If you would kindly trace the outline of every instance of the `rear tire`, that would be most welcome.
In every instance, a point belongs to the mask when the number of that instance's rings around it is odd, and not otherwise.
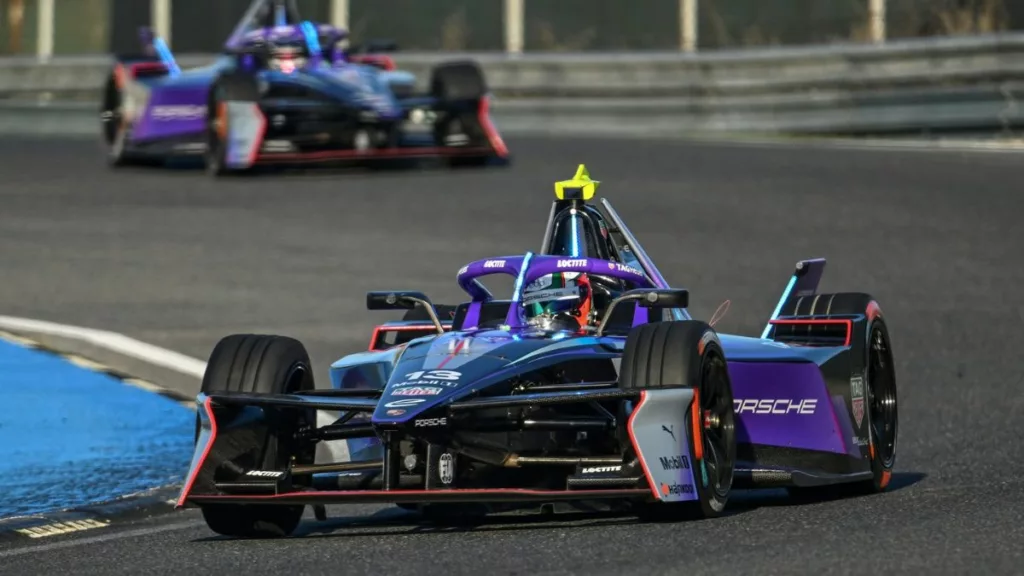
[[[430,88],[432,96],[447,103],[469,102],[476,103],[487,94],[488,88],[483,71],[476,62],[468,60],[441,63],[432,70]]]
[[[640,506],[639,517],[651,520],[718,517],[723,513],[732,487],[736,454],[735,418],[731,385],[724,352],[714,330],[706,322],[690,320],[646,324],[633,329],[628,336],[621,363],[619,387],[628,390],[659,390],[677,388],[691,388],[698,391],[701,419],[717,424],[699,425],[700,437],[690,440],[690,454],[697,454],[698,442],[702,449],[703,458],[694,462],[695,487],[698,500],[676,503],[654,502]],[[691,411],[687,411],[682,419],[688,431],[693,429]],[[627,461],[635,458],[636,454],[629,454]],[[708,482],[700,481],[705,474]]]
[[[445,112],[434,125],[434,137],[438,145],[444,147],[452,145],[448,139],[464,135],[466,140],[464,145],[468,147],[491,146],[487,134],[480,122],[479,113],[482,99],[487,96],[489,90],[482,70],[476,62],[467,60],[442,63],[432,70],[430,85],[431,96],[440,101],[440,106]],[[476,167],[489,164],[490,156],[459,157],[455,156],[448,159],[448,165],[452,167]]]
[[[834,316],[865,315],[868,319],[863,348],[865,372],[864,391],[864,416],[868,437],[868,451],[872,475],[870,480],[822,487],[804,488],[793,487],[788,490],[794,497],[805,500],[836,498],[879,493],[888,488],[895,462],[898,427],[898,398],[894,362],[888,330],[880,306],[871,295],[864,293],[835,293],[797,299],[783,314],[788,316],[813,315],[829,317]]]
[[[271,394],[282,394],[314,389],[314,383],[309,356],[302,343],[287,337],[242,334],[225,337],[215,346],[208,363],[201,389],[204,394],[232,392]],[[202,506],[202,514],[209,528],[218,534],[243,538],[288,536],[297,528],[304,511],[304,505],[207,504]],[[282,470],[288,467],[293,456],[297,464],[312,464],[315,456],[313,449],[295,454],[293,447],[289,445],[286,434],[293,427],[287,426],[277,429],[271,427],[262,441],[263,462],[262,469]],[[315,411],[297,412],[307,422],[315,423]]]

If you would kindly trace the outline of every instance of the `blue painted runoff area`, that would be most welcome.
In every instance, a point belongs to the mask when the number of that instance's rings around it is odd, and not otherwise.
[[[168,398],[125,384],[111,376],[76,366],[59,356],[0,340],[0,518],[48,512],[108,501],[125,495],[182,481],[191,457],[196,413]]]

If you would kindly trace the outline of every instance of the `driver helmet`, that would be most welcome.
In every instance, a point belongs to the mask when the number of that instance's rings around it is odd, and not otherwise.
[[[295,43],[279,44],[272,47],[269,68],[275,70],[287,73],[291,73],[306,66],[307,60],[305,46]]]
[[[524,307],[525,320],[528,325],[545,330],[560,330],[579,331],[589,323],[593,297],[589,277],[586,273],[560,272],[540,277],[523,290],[522,303]]]

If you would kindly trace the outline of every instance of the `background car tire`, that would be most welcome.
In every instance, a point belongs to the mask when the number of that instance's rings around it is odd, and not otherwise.
[[[488,93],[488,88],[483,71],[476,62],[466,60],[442,63],[434,67],[431,74],[430,90],[433,97],[446,102],[477,102]]]
[[[257,78],[251,74],[240,71],[234,71],[223,74],[217,78],[211,88],[208,99],[206,138],[207,142],[206,163],[208,172],[215,176],[221,176],[248,172],[252,169],[237,169],[226,166],[227,147],[222,134],[226,134],[229,129],[227,125],[228,117],[221,107],[221,103],[234,102],[258,102],[260,98]],[[223,129],[220,123],[224,123]]]
[[[865,381],[865,418],[867,422],[870,464],[873,475],[871,479],[860,482],[808,488],[790,488],[789,493],[800,499],[820,499],[837,498],[882,492],[888,487],[895,462],[898,425],[898,399],[893,356],[887,326],[879,304],[871,295],[864,293],[837,293],[810,296],[794,300],[779,312],[784,316],[814,316],[819,319],[837,316],[865,315],[868,319],[864,342],[860,345],[866,370]]]
[[[434,127],[434,137],[440,147],[446,146],[448,137],[458,134],[463,134],[468,138],[467,147],[489,147],[490,143],[486,132],[480,121],[479,112],[482,99],[487,96],[489,90],[482,70],[476,62],[466,60],[444,63],[437,66],[432,70],[430,82],[430,94],[439,101],[439,109],[443,110]],[[490,161],[489,156],[451,156],[447,162],[450,167],[477,167],[487,165]]]
[[[314,383],[309,356],[303,345],[296,340],[288,337],[243,334],[228,336],[222,339],[213,350],[203,379],[201,391],[206,394],[230,392],[281,394],[314,389]],[[209,528],[219,534],[236,537],[278,537],[290,535],[297,527],[305,510],[303,505],[206,504],[202,506],[202,514]],[[315,450],[296,452],[287,439],[296,426],[269,426],[262,447],[263,458],[262,469],[281,470],[286,468],[293,455],[297,464],[313,464]],[[287,411],[306,422],[315,423],[315,410],[303,411]]]
[[[704,460],[692,462],[698,501],[668,504],[657,502],[642,506],[639,511],[641,518],[655,520],[685,518],[707,518],[720,516],[723,512],[732,487],[736,454],[735,419],[731,383],[723,349],[714,330],[706,322],[690,320],[645,324],[633,329],[628,335],[621,363],[618,387],[627,390],[652,390],[676,388],[691,388],[699,390],[700,414],[704,415],[709,410],[718,423],[717,432],[711,433],[707,426],[700,426],[701,438],[691,438],[690,451],[694,455],[698,441],[704,446]],[[716,479],[711,473],[706,487],[700,480],[703,471],[709,471],[707,459],[710,452],[706,446],[710,440],[721,446],[714,453],[722,455],[714,465]],[[693,430],[691,413],[688,409],[685,416],[686,430]],[[626,466],[637,455],[629,454]]]

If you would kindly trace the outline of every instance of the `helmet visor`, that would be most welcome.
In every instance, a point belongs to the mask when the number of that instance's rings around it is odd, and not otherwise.
[[[578,288],[574,287],[566,288],[553,288],[535,291],[523,296],[523,301],[527,317],[532,317],[544,314],[555,314],[568,312],[577,307],[580,299]]]

